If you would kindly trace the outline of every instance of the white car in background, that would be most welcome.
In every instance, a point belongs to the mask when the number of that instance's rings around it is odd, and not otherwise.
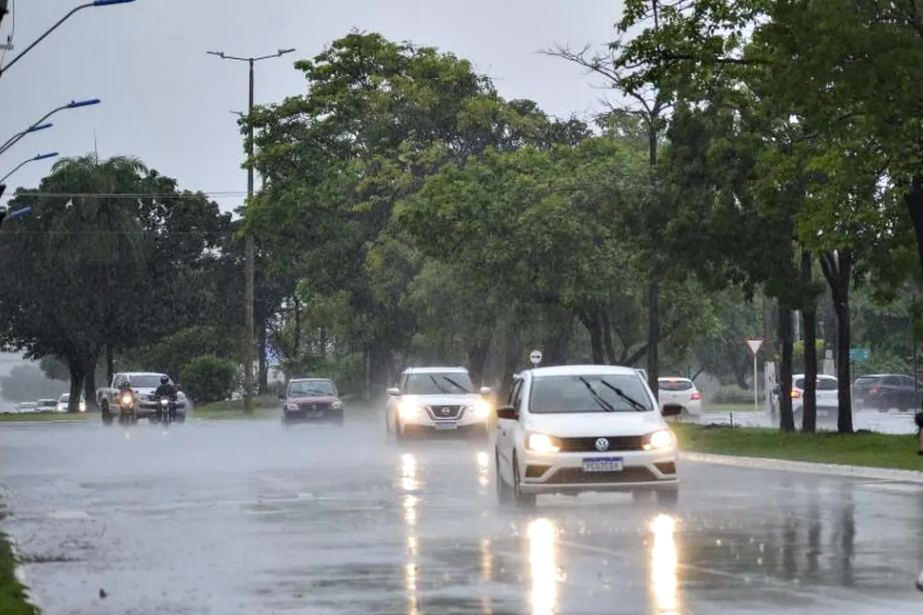
[[[816,393],[816,401],[817,423],[836,422],[838,410],[838,378],[820,373],[817,378]],[[791,394],[792,400],[792,406],[796,428],[802,424],[805,374],[793,374]]]
[[[656,492],[659,503],[674,504],[678,501],[677,450],[675,436],[669,428],[648,385],[634,368],[600,365],[537,367],[516,375],[507,404],[497,409],[497,424],[494,429],[493,450],[497,496],[500,503],[526,507],[534,506],[537,495],[559,493],[573,495],[583,492],[630,492],[638,498]]]
[[[665,410],[667,407],[679,409],[674,413],[682,418],[699,417],[702,412],[702,396],[691,379],[679,377],[664,377],[658,379],[658,394],[661,410]]]

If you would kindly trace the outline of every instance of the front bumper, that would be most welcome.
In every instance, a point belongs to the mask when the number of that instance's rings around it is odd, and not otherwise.
[[[578,452],[574,453],[539,453],[532,451],[523,451],[520,460],[520,488],[523,493],[537,494],[593,492],[625,492],[637,490],[677,490],[679,485],[677,470],[678,450],[673,448],[653,451],[629,451],[613,453]],[[622,460],[622,469],[602,472],[584,472],[584,460]]]
[[[343,408],[334,409],[328,408],[326,409],[314,409],[316,410],[305,409],[291,410],[283,409],[284,417],[285,421],[310,422],[342,422],[344,414]]]
[[[465,411],[456,419],[435,419],[427,409],[421,409],[412,416],[400,414],[399,418],[400,426],[404,433],[443,433],[447,434],[458,433],[478,433],[489,434],[490,428],[490,415],[478,415],[473,412]]]

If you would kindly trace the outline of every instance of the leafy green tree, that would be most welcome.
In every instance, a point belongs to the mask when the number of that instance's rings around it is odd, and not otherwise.
[[[238,367],[235,362],[210,354],[194,357],[183,369],[180,376],[182,388],[195,402],[206,403],[227,399],[237,385]]]

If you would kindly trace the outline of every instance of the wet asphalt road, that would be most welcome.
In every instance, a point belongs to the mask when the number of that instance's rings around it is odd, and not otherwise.
[[[684,483],[679,509],[673,515],[620,495],[541,498],[534,512],[503,512],[496,508],[483,444],[442,441],[401,450],[387,441],[379,422],[348,422],[343,429],[303,426],[287,430],[274,422],[189,422],[165,435],[160,428],[140,424],[130,432],[93,424],[0,425],[0,482],[10,515],[0,526],[19,542],[29,580],[48,615],[169,614],[183,615],[356,614],[713,615],[777,614],[782,609],[816,615],[898,615],[922,612],[923,596],[912,587],[923,562],[923,486],[682,463]]]

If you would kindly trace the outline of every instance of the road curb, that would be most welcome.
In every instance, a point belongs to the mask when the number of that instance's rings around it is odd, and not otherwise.
[[[47,613],[46,609],[42,606],[41,602],[31,587],[28,576],[24,570],[24,566],[20,564],[21,556],[17,543],[8,533],[6,537],[12,553],[16,562],[17,562],[14,570],[14,574],[17,580],[23,587],[23,591],[25,595],[25,601],[40,613]]]
[[[733,456],[692,452],[681,452],[681,459],[690,461],[767,470],[807,473],[825,475],[898,481],[919,484],[923,484],[923,472],[919,471],[890,469],[836,464],[828,464],[765,458]]]

